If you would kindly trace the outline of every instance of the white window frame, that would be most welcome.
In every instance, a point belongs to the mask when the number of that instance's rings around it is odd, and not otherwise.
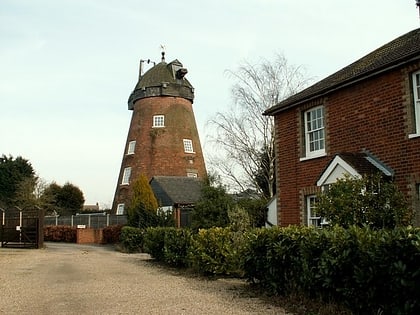
[[[136,141],[130,141],[128,145],[127,151],[127,155],[135,154],[134,153],[135,151]]]
[[[126,167],[124,170],[121,183],[123,185],[128,185],[130,180],[131,174],[131,167]]]
[[[194,153],[192,140],[190,139],[183,139],[184,151],[186,153]]]
[[[317,198],[316,195],[307,195],[305,204],[307,217],[307,225],[310,226],[321,227],[322,225],[322,218],[319,216],[313,215],[314,210],[314,206]]]
[[[318,106],[308,110],[304,112],[304,120],[305,142],[306,158],[310,158],[317,157],[325,155],[325,111],[324,106]],[[315,148],[312,148],[312,143],[316,146],[317,143],[319,145]],[[316,116],[310,117],[312,115]],[[318,115],[321,113],[321,116]]]
[[[117,205],[116,214],[117,215],[123,215],[124,213],[125,204],[123,203],[121,203]]]
[[[415,130],[415,134],[411,134],[410,133],[409,138],[419,137],[420,135],[420,70],[413,73],[412,74],[412,82],[413,96],[414,116]]]
[[[165,116],[163,115],[154,115],[153,118],[153,128],[160,128],[165,127]]]

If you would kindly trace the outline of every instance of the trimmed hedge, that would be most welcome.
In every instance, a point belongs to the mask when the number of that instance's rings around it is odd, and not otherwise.
[[[214,228],[202,230],[195,234],[188,230],[160,227],[143,230],[131,228],[131,232],[142,236],[129,238],[137,242],[140,238],[144,243],[144,250],[157,260],[178,267],[191,267],[198,272],[208,275],[243,276],[249,281],[257,284],[269,293],[285,295],[298,292],[313,298],[337,302],[345,305],[357,314],[420,314],[420,229],[408,228],[399,228],[391,230],[375,230],[353,227],[347,229],[336,227],[328,229],[318,229],[294,226],[286,228],[254,229],[244,233],[234,232],[228,228]]]
[[[123,225],[112,225],[103,228],[103,239],[106,244],[114,244],[119,242],[120,240],[121,231],[123,227]]]
[[[260,230],[250,234],[248,246],[244,254],[245,275],[249,281],[256,282],[269,291],[279,294],[287,294],[299,291],[311,296],[342,303],[358,314],[370,314],[382,311],[385,314],[414,314],[420,311],[420,229],[404,228],[374,231],[368,228],[353,228],[345,229],[336,227],[329,230],[319,230],[307,228],[290,227],[281,229]]]
[[[61,242],[65,242],[76,243],[77,237],[77,228],[75,227],[60,225],[57,226],[53,225],[46,225],[48,226],[44,226],[44,241]]]
[[[189,265],[195,270],[204,274],[219,275],[242,276],[241,265],[241,251],[242,246],[241,242],[242,238],[238,238],[238,232],[232,232],[230,228],[223,228],[215,227],[208,229],[201,229],[192,239],[191,247],[189,253]]]
[[[136,252],[143,252],[143,250],[144,230],[142,229],[129,226],[123,226],[121,230],[120,239],[120,243],[122,246],[126,251],[131,253]]]

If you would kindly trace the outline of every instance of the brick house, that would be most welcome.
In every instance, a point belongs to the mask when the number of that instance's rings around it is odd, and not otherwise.
[[[268,109],[264,114],[275,116],[278,197],[277,202],[278,224],[284,226],[295,224],[313,224],[318,219],[310,213],[314,197],[324,184],[330,183],[346,174],[359,175],[376,169],[393,179],[416,212],[415,225],[420,225],[420,54],[420,28],[397,38],[324,79]]]

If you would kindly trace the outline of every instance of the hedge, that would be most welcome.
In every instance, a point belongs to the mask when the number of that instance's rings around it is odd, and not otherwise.
[[[143,252],[143,250],[144,230],[142,229],[128,226],[123,226],[121,230],[120,239],[120,243],[123,248],[128,252],[132,253],[133,252]]]
[[[328,230],[320,230],[305,228],[290,227],[256,231],[249,234],[249,241],[244,256],[245,275],[249,281],[256,282],[269,291],[279,294],[288,294],[299,291],[311,296],[321,298],[327,301],[334,300],[344,304],[358,314],[368,314],[383,312],[383,314],[413,314],[420,311],[420,229],[406,228],[374,231],[368,228],[353,228],[345,229],[336,227]]]
[[[77,235],[77,228],[75,227],[60,225],[54,226],[56,225],[46,225],[48,226],[44,226],[44,241],[61,242],[65,242],[76,243]]]
[[[157,260],[173,266],[190,267],[199,272],[208,275],[216,275],[243,276],[250,282],[256,283],[267,292],[282,295],[298,293],[326,301],[335,301],[346,306],[357,314],[420,314],[420,228],[398,228],[391,230],[375,230],[353,227],[346,229],[335,227],[327,229],[318,229],[302,227],[275,228],[268,229],[255,229],[242,233],[234,232],[228,228],[214,228],[202,230],[195,234],[187,230],[171,228],[149,228],[142,231],[138,229],[131,231],[142,235],[138,239],[131,236],[132,240],[142,239],[144,243],[144,250]]]

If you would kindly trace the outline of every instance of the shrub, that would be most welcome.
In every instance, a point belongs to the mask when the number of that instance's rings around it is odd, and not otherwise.
[[[162,262],[164,261],[164,247],[165,233],[167,228],[161,227],[150,227],[145,230],[144,235],[144,251],[150,254],[152,258]]]
[[[245,275],[249,281],[255,282],[270,292],[280,294],[288,294],[298,290],[309,296],[315,296],[326,301],[333,300],[346,305],[357,314],[370,314],[378,312],[385,314],[414,314],[420,312],[420,271],[419,267],[420,255],[420,229],[406,228],[398,228],[391,230],[373,230],[369,228],[352,227],[348,229],[337,227],[321,230],[310,228],[289,227],[283,229],[279,228],[255,230],[248,235],[249,242],[244,253],[244,267]]]
[[[203,229],[199,230],[198,234],[195,234],[192,240],[191,249],[189,255],[190,265],[197,271],[204,274],[223,275],[241,275],[241,251],[242,247],[238,238],[235,238],[236,235],[228,228],[222,228],[217,227],[209,229]]]
[[[51,226],[44,226],[44,241],[61,242],[65,242],[76,243],[77,235],[77,228],[75,227],[61,225],[55,226],[49,225]]]
[[[106,244],[114,244],[119,242],[120,238],[121,232],[123,225],[112,225],[104,228],[103,229],[103,239]]]
[[[188,252],[190,248],[192,239],[192,235],[190,230],[188,229],[166,228],[164,236],[164,262],[171,266],[180,267],[186,267],[188,264]]]
[[[144,230],[141,229],[128,226],[124,226],[121,230],[120,240],[121,244],[126,251],[131,252],[142,252],[143,250],[144,234]]]
[[[362,226],[367,225],[373,228],[393,228],[397,226],[407,226],[411,222],[413,214],[412,210],[408,206],[404,196],[394,183],[386,180],[379,175],[372,175],[359,178],[353,178],[348,176],[343,179],[339,179],[334,183],[329,186],[328,190],[319,194],[316,206],[318,213],[333,225],[339,225],[345,227],[349,227],[353,225]]]

